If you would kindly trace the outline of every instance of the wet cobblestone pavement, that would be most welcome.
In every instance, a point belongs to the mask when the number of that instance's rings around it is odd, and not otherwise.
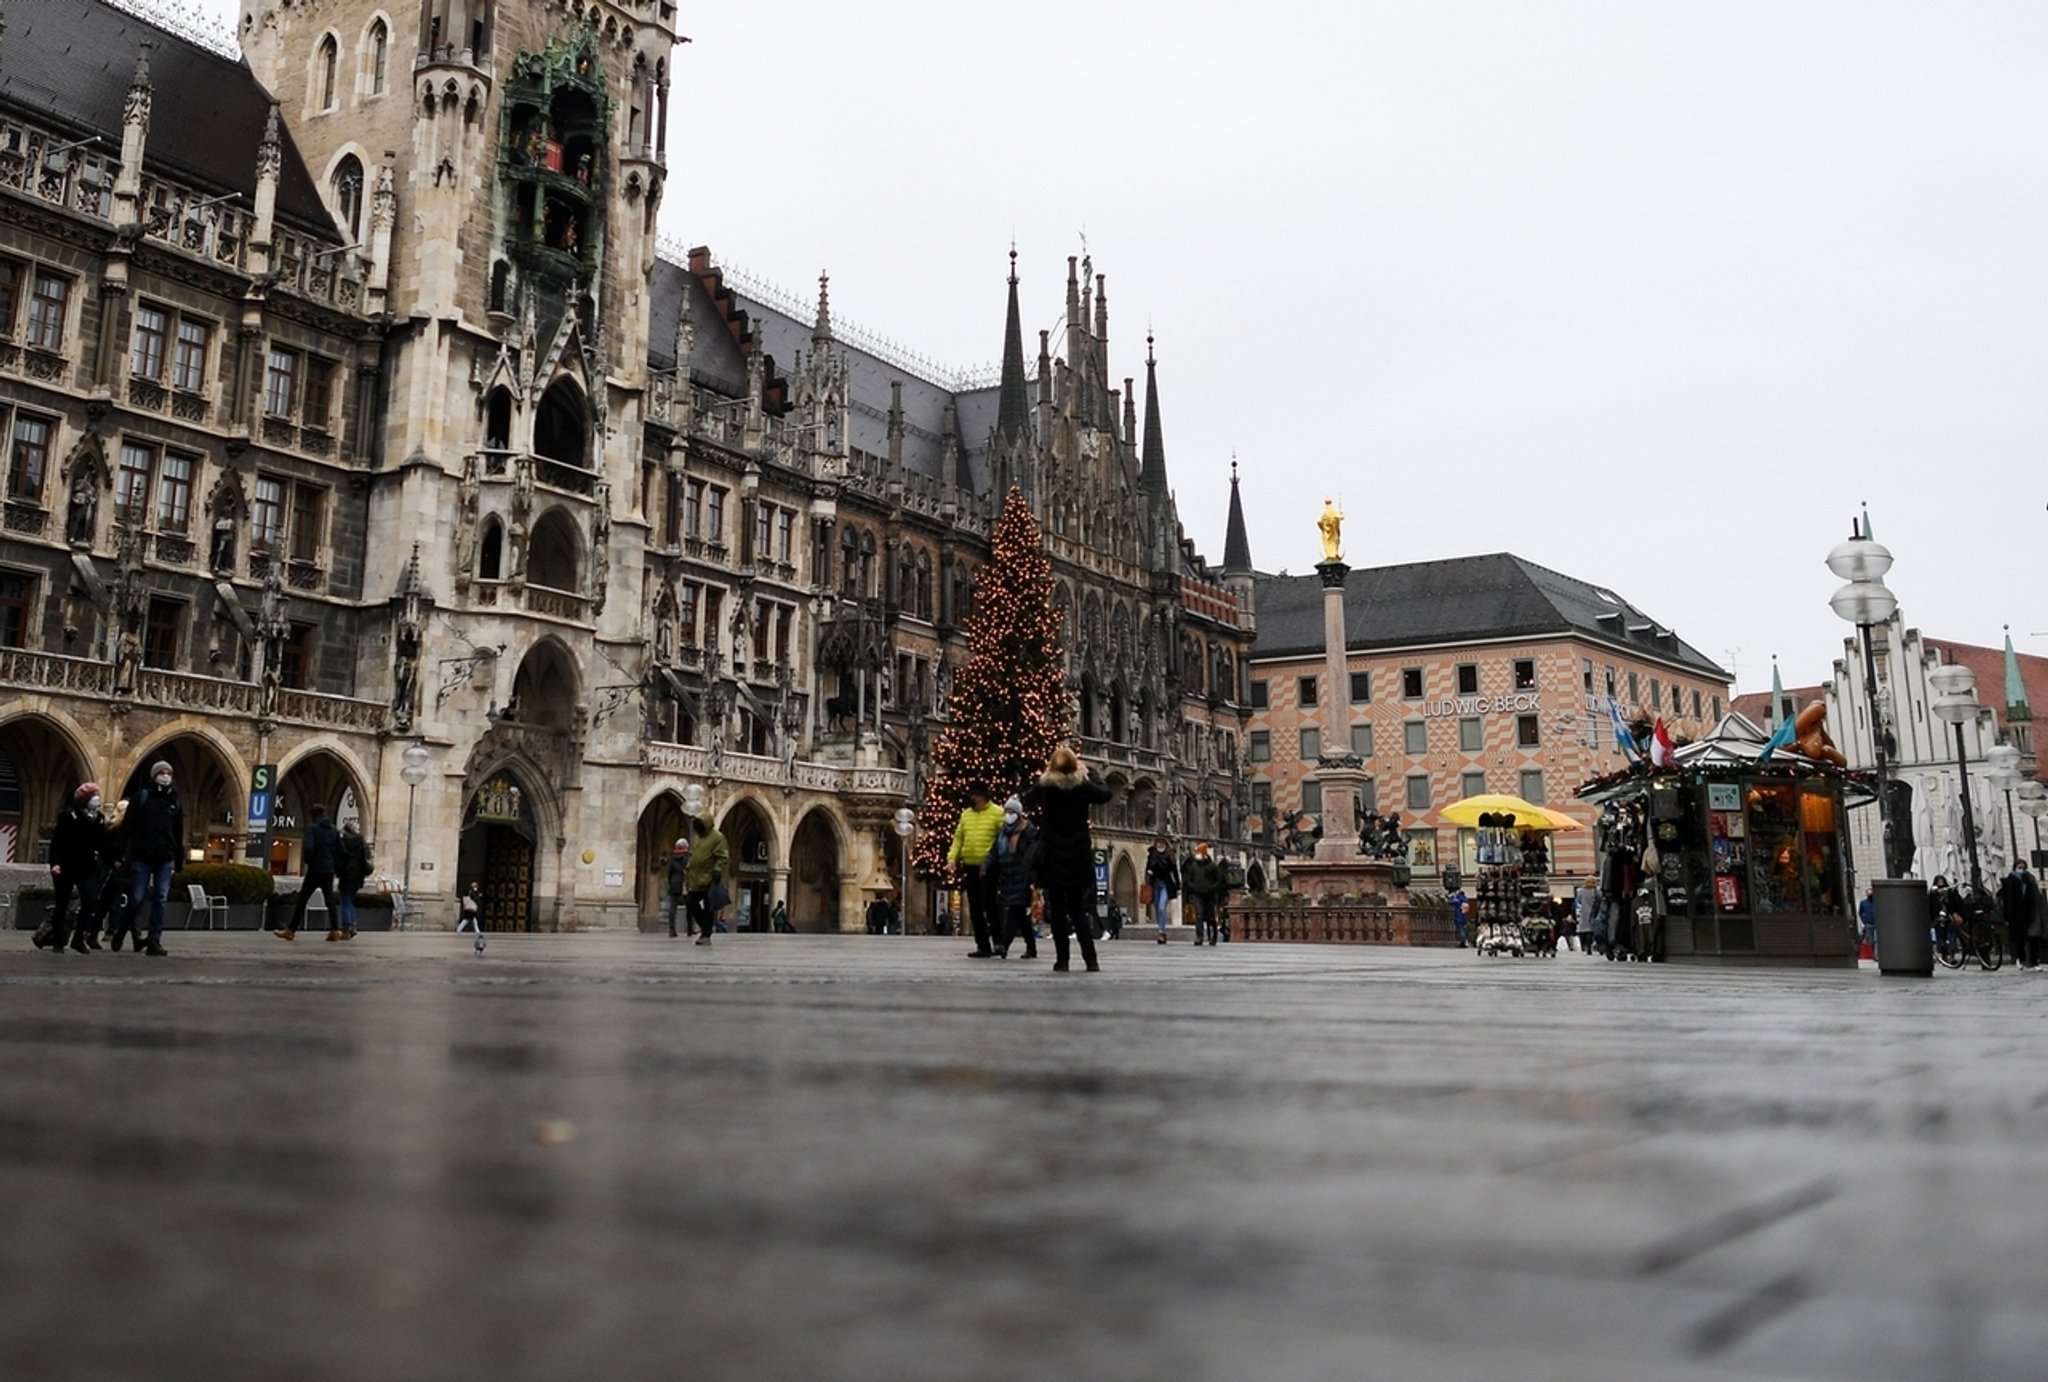
[[[2040,1170],[2048,1137],[2048,973],[1727,972],[1362,948],[1109,944],[1100,976],[966,960],[960,940],[725,936],[707,950],[646,936],[494,937],[483,958],[454,935],[365,936],[346,946],[250,935],[169,935],[170,959],[39,954],[16,932],[0,955],[0,1377],[1164,1379],[2040,1379],[2048,1365],[2048,1219]]]

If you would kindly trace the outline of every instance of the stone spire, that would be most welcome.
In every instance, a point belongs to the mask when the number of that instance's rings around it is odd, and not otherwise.
[[[1148,496],[1163,497],[1168,491],[1163,435],[1160,414],[1153,336],[1147,335],[1147,392],[1140,475],[1140,491]]]
[[[1021,441],[1029,436],[1030,408],[1025,372],[1019,300],[1019,281],[1016,270],[1016,250],[1010,251],[1010,272],[1008,278],[1008,302],[999,391],[997,429],[999,440],[1008,443]]]
[[[2031,708],[2015,649],[2007,626],[2004,643],[2006,719],[2008,723],[2031,721]]]
[[[1230,494],[1226,538],[1224,548],[1222,570],[1226,576],[1247,575],[1253,572],[1248,537],[1241,500],[1237,462],[1234,456],[1231,465]]]
[[[812,337],[814,344],[820,345],[833,339],[829,303],[829,272],[821,271],[819,278],[819,293],[815,324]]]

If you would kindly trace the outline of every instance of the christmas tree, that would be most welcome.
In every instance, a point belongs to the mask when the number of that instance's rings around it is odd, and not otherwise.
[[[998,803],[1034,783],[1050,753],[1066,736],[1070,710],[1060,645],[1061,617],[1053,602],[1052,576],[1039,528],[1019,488],[1011,486],[992,535],[990,560],[977,573],[972,611],[968,620],[969,660],[957,675],[948,707],[950,719],[934,750],[912,860],[925,876],[951,876],[946,859],[960,812],[974,783],[984,784]]]

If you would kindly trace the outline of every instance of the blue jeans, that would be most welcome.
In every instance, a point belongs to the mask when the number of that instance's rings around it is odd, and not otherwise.
[[[176,868],[175,860],[154,864],[139,860],[130,860],[131,927],[139,933],[140,927],[135,924],[132,912],[139,909],[147,891],[151,902],[148,935],[150,941],[160,941],[171,880]]]
[[[1162,932],[1167,930],[1169,922],[1170,893],[1163,887],[1156,884],[1153,887],[1152,899],[1155,922],[1158,930]]]
[[[336,908],[339,927],[345,931],[355,930],[356,920],[356,898],[354,890],[341,885],[337,890]]]

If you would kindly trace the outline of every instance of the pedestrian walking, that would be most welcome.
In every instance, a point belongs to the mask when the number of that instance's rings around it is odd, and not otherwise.
[[[1447,900],[1450,907],[1456,938],[1456,948],[1468,948],[1468,926],[1469,898],[1462,886],[1458,886],[1449,896]]]
[[[1003,824],[1003,810],[993,805],[988,787],[977,782],[968,789],[969,805],[961,811],[948,855],[949,862],[960,870],[975,944],[969,958],[990,958],[995,956],[993,941],[998,917],[997,877],[990,857]]]
[[[687,918],[686,930],[702,930],[695,943],[708,947],[720,912],[731,900],[723,877],[729,863],[727,842],[707,809],[691,820],[692,845],[686,872]]]
[[[1038,829],[1024,813],[1021,799],[1014,796],[1006,800],[1003,807],[1003,827],[994,849],[997,897],[1001,912],[1000,932],[997,941],[997,958],[1007,958],[1011,943],[1021,937],[1024,944],[1023,959],[1037,959],[1035,924],[1031,915],[1033,879],[1038,849]]]
[[[303,921],[311,895],[317,890],[322,897],[330,919],[329,942],[342,939],[335,888],[335,875],[339,860],[340,835],[328,817],[324,806],[315,803],[310,810],[310,820],[301,844],[302,878],[290,920],[285,927],[273,931],[273,936],[292,941]]]
[[[35,946],[59,953],[67,946],[80,954],[100,948],[97,933],[103,886],[102,861],[107,827],[101,815],[101,794],[97,783],[85,782],[77,788],[70,804],[58,817],[50,837],[50,872],[54,897],[48,919],[32,938]],[[68,926],[67,915],[74,892],[77,896],[79,915],[76,927]]]
[[[147,893],[150,904],[147,937],[136,944],[139,951],[158,958],[166,955],[161,938],[171,879],[181,860],[186,843],[183,807],[175,789],[172,766],[165,760],[152,763],[149,786],[129,805],[126,816],[130,878],[131,929],[141,932],[139,911]]]
[[[678,938],[677,919],[685,905],[687,873],[692,846],[686,834],[675,839],[669,858],[666,882],[666,891],[668,902],[668,935],[670,939]]]
[[[1155,922],[1158,944],[1168,944],[1169,907],[1173,898],[1179,894],[1181,885],[1180,872],[1173,857],[1168,837],[1161,833],[1148,851],[1145,868],[1146,885],[1150,890],[1150,900]]]
[[[1107,802],[1112,794],[1098,773],[1084,765],[1071,747],[1055,748],[1039,781],[1025,793],[1021,802],[1038,820],[1039,839],[1036,874],[1055,941],[1055,971],[1069,970],[1069,933],[1076,934],[1087,971],[1099,970],[1093,935],[1093,915],[1096,892],[1095,870],[1088,818],[1090,806]]]
[[[353,940],[356,935],[356,897],[374,868],[372,853],[355,820],[350,820],[343,825],[338,846],[336,878],[337,882],[341,940]]]
[[[1875,916],[1874,885],[1866,886],[1866,893],[1858,905],[1858,912],[1860,941],[1863,947],[1875,947]]]
[[[1211,856],[1208,842],[1202,840],[1195,845],[1193,855],[1181,870],[1181,882],[1185,898],[1184,909],[1191,905],[1195,913],[1195,945],[1216,945],[1218,935],[1217,910],[1224,883],[1223,871]]]
[[[119,951],[123,936],[130,933],[133,908],[129,902],[128,869],[129,834],[126,817],[129,804],[125,799],[117,802],[107,816],[102,848],[104,880],[99,910],[107,931],[107,947]],[[139,939],[134,948],[142,949]]]
[[[473,881],[458,899],[458,925],[456,929],[458,934],[464,931],[474,931],[481,937],[481,897],[480,884]]]
[[[1559,944],[1568,952],[1579,949],[1574,940],[1578,933],[1578,916],[1574,898],[1560,896],[1552,901],[1552,914],[1556,921],[1556,933]]]
[[[778,899],[771,912],[771,925],[773,933],[782,934],[793,934],[795,930],[790,920],[786,900]]]
[[[2000,912],[2006,922],[2009,948],[2020,970],[2033,970],[2040,962],[2041,944],[2039,912],[2042,904],[2041,889],[2024,861],[2015,862],[2000,885],[1998,900]]]
[[[1595,879],[1589,874],[1574,892],[1574,905],[1576,922],[1582,949],[1586,953],[1591,954],[1600,940],[1598,923],[1601,900]]]

